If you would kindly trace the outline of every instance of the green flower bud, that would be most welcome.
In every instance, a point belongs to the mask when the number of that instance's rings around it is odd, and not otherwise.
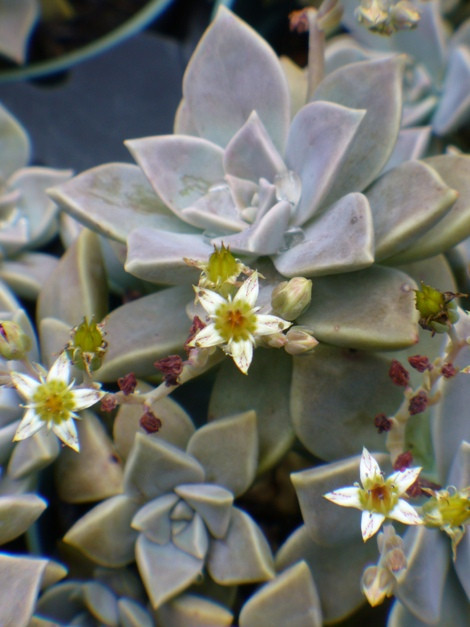
[[[227,248],[222,244],[220,251],[216,248],[209,258],[206,273],[209,280],[216,285],[222,284],[238,276],[240,272],[240,264]]]
[[[18,324],[12,321],[2,321],[0,324],[0,355],[7,360],[19,360],[24,359],[28,351],[31,349],[32,345],[31,339],[27,336]]]
[[[86,316],[80,325],[72,329],[72,339],[65,348],[65,352],[70,360],[78,369],[87,371],[89,373],[98,370],[101,366],[102,362],[107,346],[104,336],[103,325],[96,323],[93,319],[88,323]]]
[[[317,346],[318,342],[309,332],[298,327],[293,327],[287,331],[286,336],[287,342],[284,347],[286,352],[291,355],[299,355],[310,351]]]
[[[445,301],[443,293],[440,292],[434,288],[421,282],[421,289],[415,291],[416,297],[416,308],[423,318],[437,315],[441,312],[445,305]]]
[[[311,301],[312,281],[303,277],[295,277],[287,281],[282,282],[272,291],[271,304],[275,315],[279,316],[286,320],[293,321],[307,308]]]
[[[459,319],[458,306],[454,299],[465,295],[460,293],[442,292],[432,287],[421,282],[421,290],[415,290],[416,298],[416,308],[420,314],[419,324],[425,329],[430,330],[434,333],[443,333],[448,332],[452,325]]]

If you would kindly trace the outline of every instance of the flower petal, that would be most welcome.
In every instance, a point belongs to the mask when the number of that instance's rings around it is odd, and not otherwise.
[[[363,511],[361,519],[361,529],[362,535],[364,542],[373,536],[379,529],[386,517],[382,514],[368,511]]]
[[[279,332],[286,329],[292,325],[292,322],[286,321],[279,317],[272,315],[265,315],[261,314],[256,316],[256,322],[257,322],[255,334],[257,336],[267,335]]]
[[[18,427],[13,440],[16,441],[25,439],[33,435],[41,429],[46,424],[39,417],[33,409],[28,409],[25,414],[19,426]]]
[[[48,382],[54,380],[59,380],[63,381],[68,384],[70,379],[70,373],[71,371],[70,362],[65,352],[62,352],[53,364],[48,373],[46,380]]]
[[[89,407],[93,405],[105,395],[105,392],[98,390],[91,389],[85,388],[77,388],[72,390],[73,395],[75,404],[74,406],[74,410],[78,411]]]
[[[376,477],[381,475],[381,471],[379,466],[376,460],[371,455],[368,450],[364,446],[360,463],[360,477],[362,485],[365,487],[367,483],[373,481]]]
[[[359,497],[360,489],[356,487],[344,487],[337,490],[327,493],[323,495],[326,499],[338,505],[346,507],[352,507],[362,509],[362,506]]]
[[[235,363],[242,373],[247,374],[248,369],[251,363],[253,354],[253,343],[249,340],[237,340],[239,341],[229,343],[229,347],[230,353]]]
[[[195,287],[196,298],[201,304],[205,311],[211,315],[214,314],[218,307],[223,304],[227,302],[221,295],[211,290],[201,287]]]
[[[13,383],[19,393],[27,400],[31,399],[40,383],[35,379],[25,374],[17,372],[11,372],[10,376]]]
[[[188,345],[198,347],[209,347],[224,343],[224,340],[216,329],[214,324],[209,324],[198,332],[196,335]]]
[[[391,518],[408,525],[416,525],[423,524],[423,521],[416,510],[408,503],[404,499],[400,499],[396,505],[390,513],[389,512],[388,518]]]
[[[403,471],[397,471],[391,475],[387,480],[387,484],[394,484],[397,489],[400,496],[405,493],[408,488],[415,482],[418,476],[422,469],[421,467],[411,467],[413,468],[408,468]]]
[[[234,302],[241,300],[246,302],[252,307],[255,305],[258,298],[259,289],[258,280],[258,272],[253,272],[249,278],[242,284],[234,298]]]
[[[63,442],[68,446],[77,452],[79,452],[79,446],[78,435],[76,427],[72,418],[69,419],[58,424],[54,424],[52,428],[53,431],[57,436]]]

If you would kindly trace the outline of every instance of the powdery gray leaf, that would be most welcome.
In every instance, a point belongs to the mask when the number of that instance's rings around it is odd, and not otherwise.
[[[135,543],[138,533],[131,528],[131,522],[140,504],[124,495],[117,495],[100,503],[81,518],[72,526],[63,538],[64,542],[78,549],[89,558],[100,565],[113,568],[123,566],[133,561]]]
[[[176,232],[188,230],[161,201],[138,166],[124,163],[109,163],[86,171],[66,182],[48,190],[49,194],[61,208],[82,223],[105,236],[124,243],[129,232],[139,226],[143,228],[160,228]]]
[[[172,542],[174,546],[199,559],[204,559],[206,555],[209,545],[209,535],[206,527],[201,517],[196,513],[192,517],[191,521],[185,522],[182,530],[175,531],[175,527],[173,527]]]
[[[382,172],[382,174],[405,162],[419,159],[425,155],[431,136],[431,126],[419,126],[421,127],[402,128],[399,133],[394,149],[389,159]]]
[[[383,435],[379,435],[374,426],[374,418],[379,412],[391,416],[402,401],[402,391],[392,384],[388,375],[390,360],[369,352],[352,351],[320,345],[312,353],[294,358],[294,366],[290,396],[292,421],[297,436],[308,450],[321,459],[330,461],[353,455],[364,446],[370,450],[384,450],[385,440]]]
[[[204,561],[193,556],[179,549],[172,544],[160,545],[151,542],[141,534],[136,545],[136,559],[141,576],[154,610],[184,590],[199,577],[203,569]]]
[[[348,154],[349,149],[366,113],[365,109],[357,110],[329,102],[318,101],[303,106],[291,123],[286,150],[286,160],[287,168],[297,173],[302,181],[302,195],[293,220],[294,225],[301,225],[312,217],[338,179],[338,173]]]
[[[131,371],[138,377],[157,374],[153,363],[157,360],[180,351],[187,338],[191,322],[185,312],[186,304],[191,300],[192,292],[189,287],[184,286],[165,289],[122,305],[111,312],[106,318],[105,328],[108,345],[101,368],[96,373],[100,381],[114,381]]]
[[[94,617],[102,623],[108,625],[118,625],[118,610],[116,597],[111,590],[99,582],[91,581],[84,584],[82,588],[83,599],[84,603]]]
[[[412,249],[414,240],[434,226],[449,211],[459,194],[448,186],[438,173],[425,163],[418,161],[409,161],[390,170],[371,185],[366,192],[373,216],[375,241],[375,257],[378,262],[393,256],[403,250]]]
[[[2,260],[0,267],[0,278],[4,281],[21,297],[32,300],[36,299],[45,282],[56,268],[59,260],[54,256],[45,253],[35,252],[26,252],[14,257],[14,259],[8,259]]]
[[[199,483],[205,480],[204,469],[194,457],[182,451],[169,443],[137,433],[135,437],[134,445],[129,455],[125,470],[125,489],[127,493],[138,498],[144,498],[149,500],[173,490],[173,488],[182,483]]]
[[[274,571],[272,554],[266,539],[258,526],[250,516],[237,508],[233,508],[231,522],[225,538],[212,540],[207,560],[207,568],[210,575],[217,583],[224,585],[230,585],[270,580],[274,577]],[[244,551],[239,551],[242,546]]]
[[[217,538],[223,538],[226,534],[230,523],[234,496],[230,491],[218,485],[208,483],[202,484],[194,484],[180,485],[175,488],[175,493],[179,495],[203,519],[208,529],[213,536]]]
[[[0,53],[11,59],[17,63],[24,63],[30,34],[39,16],[39,5],[36,0],[16,0],[12,2],[8,0],[1,0],[0,5]]]
[[[178,501],[176,494],[171,493],[163,495],[152,500],[141,508],[134,517],[131,524],[133,528],[143,533],[147,539],[158,544],[167,544],[171,539],[171,522],[170,515],[171,511]]]
[[[368,110],[356,133],[342,166],[336,173],[336,182],[324,203],[325,206],[349,192],[360,191],[375,179],[385,165],[393,150],[400,126],[402,99],[402,76],[404,65],[404,57],[395,56],[382,59],[353,63],[334,71],[321,82],[314,94],[314,101],[323,100],[340,104],[353,109],[365,109]]]
[[[154,627],[154,623],[148,612],[138,603],[130,599],[122,598],[117,601],[119,616],[119,620],[122,627]]]
[[[256,424],[258,432],[259,449],[258,472],[262,472],[275,464],[287,451],[293,442],[294,434],[290,418],[289,399],[289,391],[292,367],[292,359],[283,351],[258,348],[255,352],[248,377],[241,373],[231,360],[225,360],[217,374],[210,398],[209,413],[210,420],[222,418],[240,411],[254,410],[256,414]],[[270,386],[260,386],[259,382],[265,375],[268,368]]]
[[[369,266],[374,262],[374,238],[372,216],[367,198],[359,193],[351,193],[341,198],[325,212],[321,214],[303,228],[303,237],[302,241],[276,256],[273,260],[277,270],[283,275],[288,277],[301,276],[311,277],[360,270]]]
[[[438,102],[438,106],[432,119],[432,124],[434,132],[439,135],[444,135],[455,131],[465,124],[470,118],[470,49],[466,46],[458,46],[450,52],[447,67],[446,75],[442,89],[442,94]]]
[[[0,134],[2,150],[0,152],[0,183],[2,187],[10,176],[16,171],[26,165],[30,158],[31,147],[29,138],[26,131],[18,121],[7,109],[0,105]],[[3,21],[1,22],[3,27]]]
[[[183,80],[183,95],[193,123],[199,135],[224,147],[238,129],[242,126],[252,111],[256,110],[278,149],[283,150],[289,122],[289,90],[277,56],[267,43],[252,29],[221,5],[212,24],[206,31],[188,65]]]
[[[313,542],[305,526],[298,528],[287,540],[276,555],[276,569],[282,570],[296,563],[300,560],[304,560],[310,568],[320,599],[322,611],[323,624],[338,622],[354,612],[364,601],[364,597],[360,588],[360,580],[364,567],[377,559],[377,545],[373,542],[363,543],[358,526],[358,537],[356,541],[352,541],[336,546],[322,546]],[[341,581],[341,594],[338,593],[338,581]]]
[[[189,441],[187,451],[199,461],[204,468],[206,481],[226,487],[237,497],[246,491],[253,481],[257,469],[258,449],[256,415],[254,411],[248,411],[214,421],[199,428],[193,435]]]
[[[288,625],[292,627],[322,627],[322,613],[317,590],[311,573],[305,561],[300,561],[282,572],[252,595],[242,608],[239,619],[239,627],[273,627],[273,625]]]
[[[418,342],[417,313],[414,303],[414,290],[418,287],[409,276],[396,269],[375,266],[358,272],[315,279],[314,297],[308,310],[298,318],[297,323],[311,332],[319,341],[350,348],[381,350],[400,349]],[[335,317],[331,316],[331,311],[335,311]]]
[[[59,441],[55,434],[45,429],[42,429],[31,437],[21,441],[17,442],[11,455],[7,468],[8,475],[15,479],[21,479],[41,470],[53,463],[60,453],[60,446]]]
[[[42,513],[47,507],[47,501],[34,494],[19,494],[21,495],[0,496],[0,544],[2,545],[10,541],[19,536],[27,530]]]
[[[205,598],[195,594],[184,594],[172,599],[157,609],[155,613],[158,623],[167,627],[206,627],[209,625],[212,627],[228,627],[232,625],[233,615],[229,610],[211,599]]]

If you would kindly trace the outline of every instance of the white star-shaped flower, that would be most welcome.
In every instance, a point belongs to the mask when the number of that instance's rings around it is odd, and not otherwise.
[[[334,503],[346,507],[352,507],[362,510],[361,527],[363,540],[366,541],[378,531],[385,519],[393,519],[408,525],[418,525],[424,523],[415,509],[404,499],[400,498],[415,481],[421,471],[421,467],[408,468],[403,471],[396,471],[385,480],[377,462],[364,447],[360,463],[360,476],[362,487],[358,485],[338,489],[324,495],[325,498]]]
[[[101,390],[74,387],[74,381],[70,383],[71,365],[65,353],[61,353],[48,372],[39,373],[39,380],[20,372],[10,372],[12,382],[19,393],[28,402],[25,406],[27,410],[14,436],[14,441],[22,440],[30,437],[44,427],[52,430],[66,445],[79,452],[78,434],[73,419],[79,418],[76,412],[92,406],[105,394]]]
[[[193,347],[204,348],[220,345],[226,353],[230,354],[239,369],[246,375],[252,359],[253,349],[259,337],[278,333],[288,328],[292,323],[273,315],[256,314],[261,307],[255,307],[259,292],[258,275],[255,271],[241,286],[233,298],[225,298],[216,292],[200,287],[195,287],[196,295],[198,300],[209,315],[211,322],[207,326],[200,330],[188,345]]]

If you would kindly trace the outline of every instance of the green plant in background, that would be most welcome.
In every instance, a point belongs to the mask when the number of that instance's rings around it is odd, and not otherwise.
[[[18,533],[29,527],[45,507],[44,494],[56,507],[94,504],[87,511],[59,520],[61,543],[53,552],[63,563],[5,553],[0,557],[2,621],[34,626],[48,622],[116,625],[281,627],[291,623],[304,627],[342,621],[368,600],[373,607],[394,595],[389,625],[468,624],[470,589],[469,514],[470,424],[467,416],[470,361],[470,316],[459,307],[460,292],[445,253],[470,235],[470,157],[455,150],[426,157],[427,128],[403,128],[404,57],[392,54],[327,68],[331,44],[325,43],[325,31],[340,20],[338,3],[328,0],[318,9],[305,9],[290,17],[295,30],[309,30],[309,60],[305,70],[277,55],[259,35],[227,9],[221,8],[194,52],[187,69],[174,134],[127,141],[138,164],[104,164],[64,182],[53,181],[48,193],[64,212],[84,224],[37,290],[37,333],[12,292],[2,284],[0,337],[2,402],[0,503],[9,519],[19,510]],[[145,293],[110,310],[107,294],[122,278]],[[28,535],[34,551],[42,552],[39,522]],[[384,24],[410,26],[401,14],[387,12]],[[363,9],[396,7],[397,3],[361,3]],[[27,603],[17,592],[20,580],[27,581]]]

